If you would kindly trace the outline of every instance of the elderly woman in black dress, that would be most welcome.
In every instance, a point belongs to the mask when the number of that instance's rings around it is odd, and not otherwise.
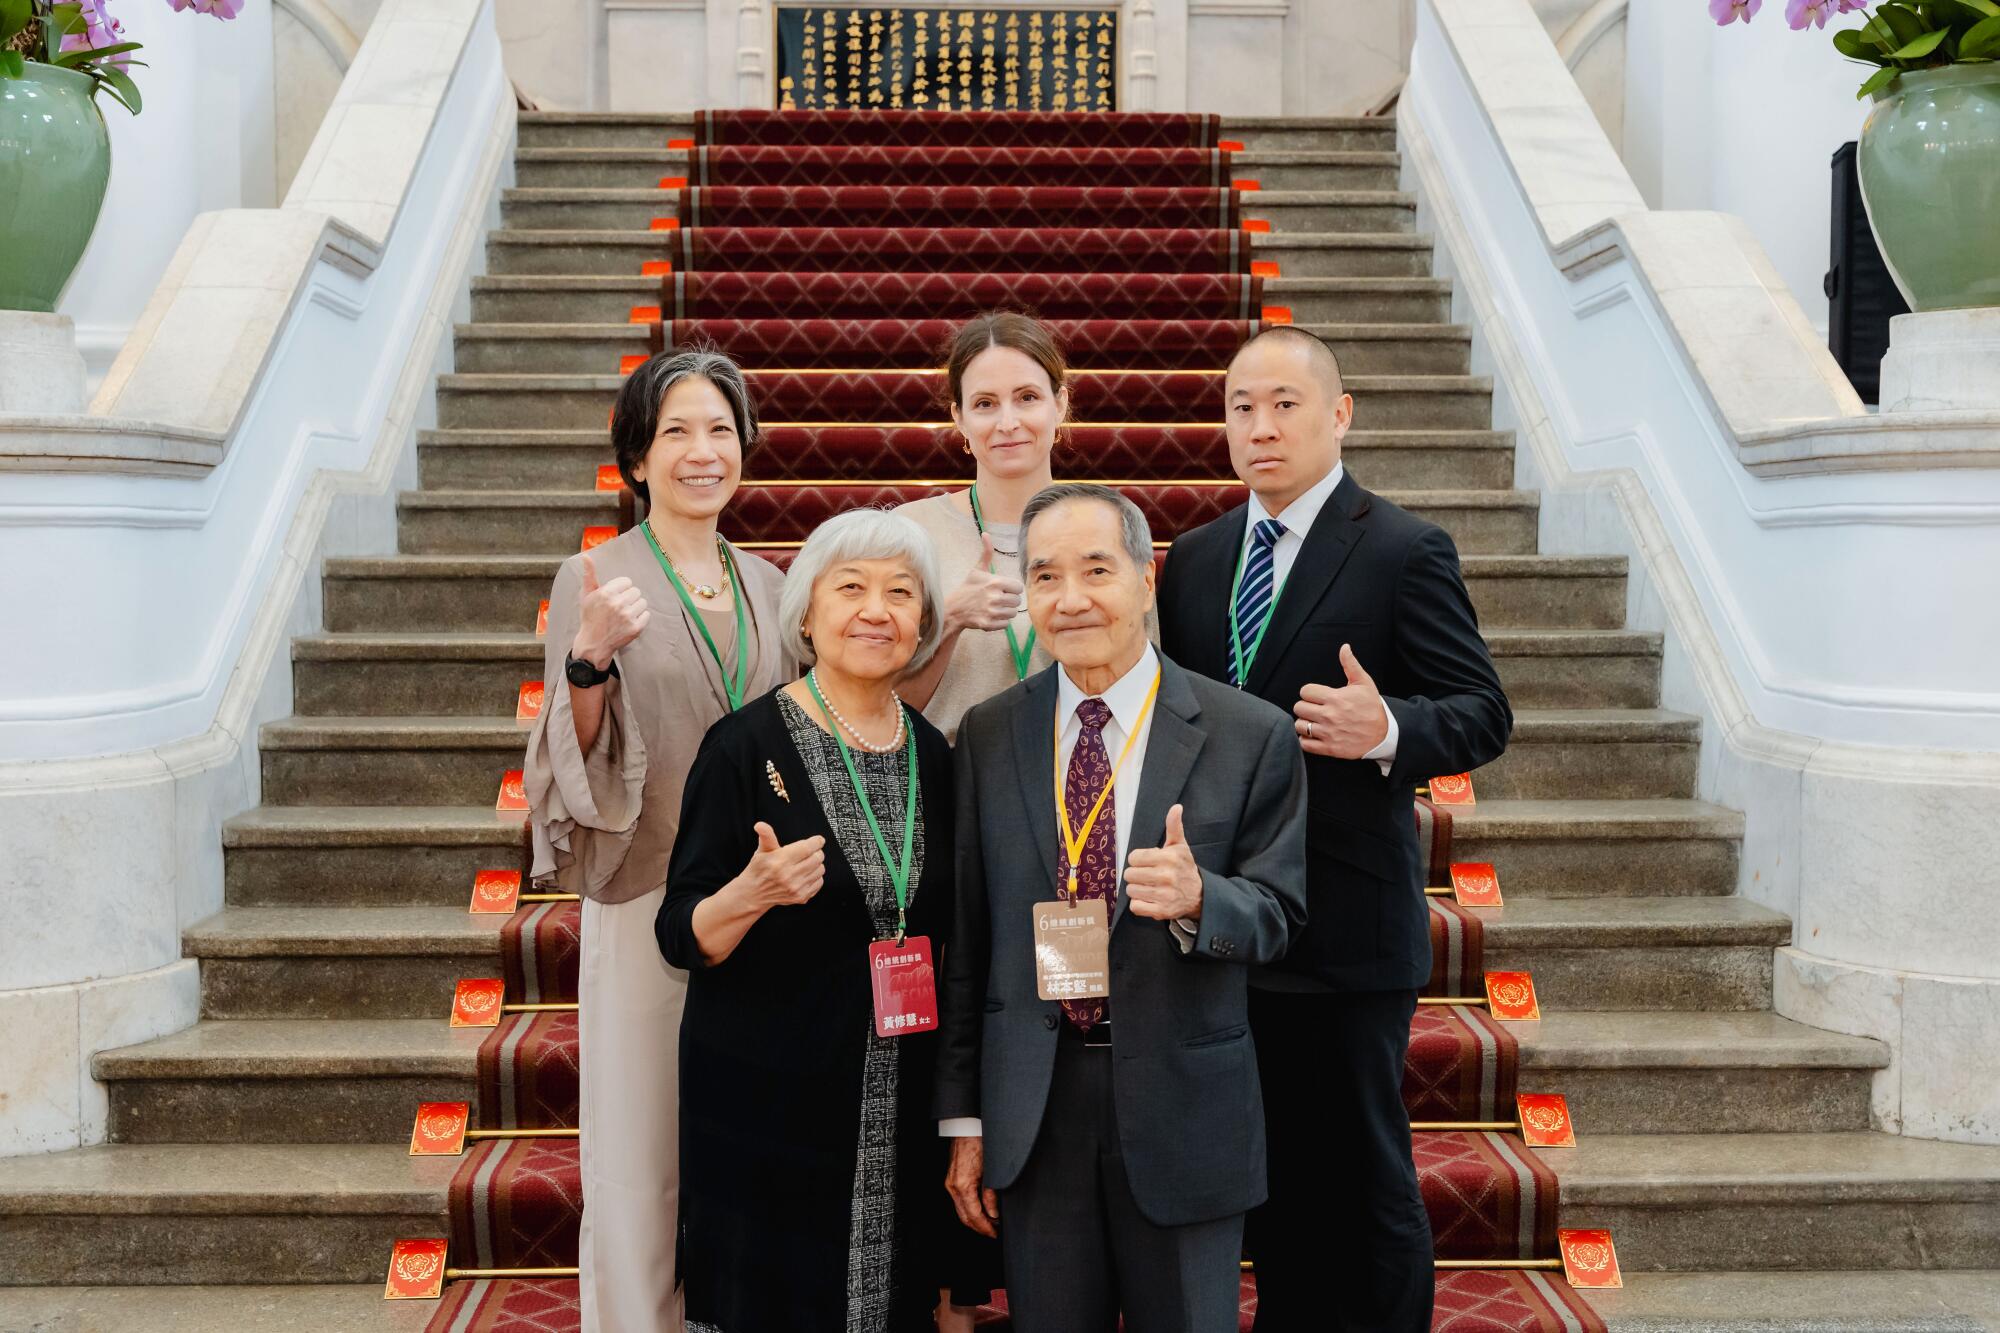
[[[930,1328],[944,1272],[941,1242],[951,1234],[936,1125],[929,1115],[936,1007],[909,995],[927,988],[925,952],[949,936],[953,824],[951,762],[943,735],[897,698],[894,684],[935,649],[942,619],[934,553],[922,529],[899,515],[860,509],[820,525],[790,569],[778,622],[790,648],[813,667],[805,678],[767,694],[711,727],[691,768],[657,933],[665,958],[691,973],[681,1037],[683,1278],[691,1333],[893,1333]],[[885,972],[917,981],[896,1004],[878,1005],[874,977]]]

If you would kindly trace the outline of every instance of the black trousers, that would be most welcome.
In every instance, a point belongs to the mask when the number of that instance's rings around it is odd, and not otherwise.
[[[1007,1294],[1014,1328],[1021,1333],[1112,1333],[1122,1325],[1126,1333],[1234,1333],[1238,1326],[1239,1264],[1243,1233],[1243,1215],[1178,1226],[1160,1226],[1146,1219],[1133,1199],[1119,1144],[1112,1087],[1113,1049],[1083,1046],[1066,1025],[1058,1047],[1042,1126],[1028,1164],[1013,1186],[1000,1192],[1000,1226]]]
[[[1428,1333],[1433,1316],[1433,1243],[1412,1160],[1411,1131],[1400,1091],[1416,991],[1295,994],[1251,990],[1250,1014],[1265,1102],[1270,1190],[1267,1202],[1249,1214],[1247,1236],[1258,1285],[1257,1333]]]

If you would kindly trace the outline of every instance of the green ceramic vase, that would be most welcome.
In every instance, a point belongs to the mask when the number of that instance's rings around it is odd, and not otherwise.
[[[2000,305],[2000,247],[1993,227],[2000,216],[2000,64],[1979,63],[1904,73],[1877,94],[1858,141],[1859,181],[1871,227],[1890,271],[1910,308],[1918,312]]]
[[[86,74],[29,61],[24,78],[0,77],[0,308],[52,313],[82,256],[96,225],[108,182],[110,147],[107,131],[92,94],[94,83]]]

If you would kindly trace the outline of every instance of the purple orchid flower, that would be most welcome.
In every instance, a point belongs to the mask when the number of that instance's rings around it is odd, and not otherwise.
[[[109,14],[106,7],[108,0],[80,0],[81,14],[85,27],[84,32],[67,34],[61,39],[60,50],[64,53],[105,47],[121,44],[128,40],[121,21]],[[102,64],[122,70],[130,69],[131,53],[127,52],[105,59]]]
[[[1823,28],[1828,17],[1833,13],[1836,0],[1787,0],[1786,17],[1789,26],[1795,30],[1803,30],[1807,25]]]
[[[1762,0],[1709,0],[1709,11],[1716,24],[1725,26],[1739,20],[1747,24],[1761,8]]]

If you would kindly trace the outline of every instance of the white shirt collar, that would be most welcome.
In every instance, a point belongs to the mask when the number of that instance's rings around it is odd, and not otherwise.
[[[1319,513],[1344,476],[1344,461],[1337,460],[1335,466],[1322,479],[1300,495],[1277,516],[1287,532],[1303,540],[1310,531]],[[1252,491],[1249,501],[1249,510],[1246,525],[1246,538],[1259,522],[1272,517],[1259,495]]]
[[[1159,665],[1156,652],[1149,641],[1137,663],[1099,696],[1110,708],[1114,719],[1126,738],[1133,735]],[[1057,719],[1058,735],[1062,735],[1074,723],[1077,705],[1088,696],[1072,681],[1067,671],[1057,666],[1059,687]]]

